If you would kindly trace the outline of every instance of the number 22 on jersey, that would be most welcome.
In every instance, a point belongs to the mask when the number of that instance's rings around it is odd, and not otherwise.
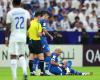
[[[24,17],[15,17],[16,25],[16,29],[24,29]]]

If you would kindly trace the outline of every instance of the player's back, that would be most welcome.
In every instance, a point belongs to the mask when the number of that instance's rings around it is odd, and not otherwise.
[[[21,42],[19,41],[25,41],[26,43],[26,39],[27,25],[27,21],[29,17],[29,12],[22,8],[13,8],[12,10],[8,12],[7,17],[7,22],[10,23],[11,23],[11,36],[14,36],[12,37],[15,41],[19,42],[17,41]]]

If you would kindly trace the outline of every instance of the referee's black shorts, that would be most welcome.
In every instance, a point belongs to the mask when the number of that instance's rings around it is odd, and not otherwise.
[[[43,50],[42,45],[40,40],[29,40],[29,44],[28,45],[30,53],[39,54],[43,52]]]

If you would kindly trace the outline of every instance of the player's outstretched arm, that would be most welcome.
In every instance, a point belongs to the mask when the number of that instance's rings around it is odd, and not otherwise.
[[[53,36],[45,29],[42,30],[47,34],[45,35],[48,35],[51,39],[52,40],[53,40]]]

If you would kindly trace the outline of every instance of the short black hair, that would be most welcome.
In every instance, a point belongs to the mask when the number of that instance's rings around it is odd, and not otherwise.
[[[35,17],[41,16],[41,11],[36,11],[35,13]]]
[[[76,15],[75,20],[79,19],[78,20],[80,19],[79,16],[77,16]]]
[[[49,12],[47,11],[41,11],[41,15],[44,16],[42,15],[48,14],[49,16]]]
[[[21,0],[13,0],[13,5],[20,5],[21,4]]]

